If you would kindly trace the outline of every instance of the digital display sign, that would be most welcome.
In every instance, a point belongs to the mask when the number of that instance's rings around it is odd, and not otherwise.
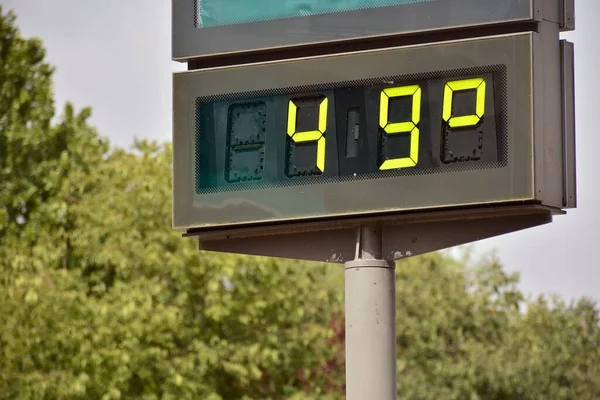
[[[469,39],[290,60],[197,70],[174,74],[174,145],[173,154],[174,226],[178,228],[230,227],[239,225],[363,215],[433,208],[533,200],[537,197],[534,147],[537,123],[534,108],[541,100],[533,95],[535,78],[543,76],[534,69],[534,53],[540,47],[535,32]]]
[[[196,192],[201,193],[274,187],[278,186],[369,179],[396,176],[446,172],[459,170],[501,167],[506,165],[506,87],[505,66],[499,65],[457,71],[442,71],[426,74],[367,79],[355,82],[272,90],[269,94],[249,93],[230,94],[216,99],[198,98],[196,102]]]
[[[205,28],[243,23],[258,22],[280,19],[349,11],[431,1],[448,1],[446,0],[300,0],[255,0],[251,1],[245,0],[195,0],[197,23],[198,28]]]
[[[381,257],[388,261],[550,222],[552,216],[576,206],[575,142],[573,45],[559,37],[560,32],[574,29],[574,0],[172,0],[172,60],[187,63],[187,71],[173,73],[173,228],[198,237],[204,250],[339,262],[359,257],[370,237],[381,236]]]

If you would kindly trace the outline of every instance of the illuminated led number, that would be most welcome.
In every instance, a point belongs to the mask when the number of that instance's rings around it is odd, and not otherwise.
[[[406,86],[382,89],[380,100],[380,114],[379,123],[387,135],[393,135],[410,133],[410,149],[408,157],[389,159],[383,162],[379,169],[384,170],[415,167],[418,163],[419,147],[419,130],[418,125],[420,121],[421,97],[421,88],[417,85]],[[401,122],[389,122],[389,107],[390,99],[398,97],[412,97],[412,103],[411,121]]]
[[[451,128],[470,127],[478,125],[485,112],[486,81],[482,78],[474,78],[472,79],[459,80],[447,82],[444,89],[443,112],[443,120],[446,121]],[[454,116],[452,112],[453,108],[453,99],[455,92],[473,90],[476,92],[475,114],[460,116]]]
[[[326,139],[324,135],[327,127],[327,120],[328,100],[325,96],[320,103],[318,109],[318,126],[316,130],[306,131],[297,131],[297,125],[298,107],[293,100],[289,100],[287,133],[294,143],[302,143],[317,142],[317,149],[316,166],[322,174],[325,170],[325,160],[326,156],[325,152],[326,148]]]

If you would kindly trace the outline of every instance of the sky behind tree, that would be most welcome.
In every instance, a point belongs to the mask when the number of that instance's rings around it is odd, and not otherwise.
[[[185,70],[185,65],[171,61],[171,0],[106,0],[99,2],[75,0],[0,0],[5,10],[12,9],[17,13],[17,23],[24,36],[39,36],[48,50],[47,60],[56,66],[55,89],[58,111],[67,100],[79,107],[93,106],[92,123],[117,146],[129,146],[135,136],[170,142],[172,126],[172,72]],[[552,224],[477,242],[474,248],[480,253],[495,249],[506,268],[521,272],[523,290],[529,293],[556,292],[567,298],[590,296],[600,301],[600,262],[595,247],[600,239],[600,209],[597,205],[600,195],[597,160],[600,156],[600,136],[596,133],[599,102],[600,80],[597,71],[600,65],[599,38],[600,1],[592,0],[576,0],[576,31],[562,35],[576,45],[576,109],[577,127],[578,209],[556,218]]]

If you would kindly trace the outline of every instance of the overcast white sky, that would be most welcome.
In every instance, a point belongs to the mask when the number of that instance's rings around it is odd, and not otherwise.
[[[184,70],[185,66],[171,61],[171,0],[0,0],[5,9],[14,9],[23,35],[40,37],[48,50],[47,59],[57,67],[54,83],[58,109],[68,100],[78,107],[92,106],[94,112],[91,122],[97,126],[101,134],[110,137],[114,144],[127,147],[136,136],[171,141],[172,113],[171,75],[173,71]],[[577,31],[563,36],[576,44],[577,127],[579,208],[556,218],[552,224],[479,242],[475,248],[481,252],[495,249],[506,267],[520,272],[522,279],[521,288],[528,293],[555,292],[567,298],[590,296],[600,301],[600,261],[595,246],[600,246],[600,190],[599,186],[600,142],[597,119],[600,111],[600,46],[600,0],[576,0]]]

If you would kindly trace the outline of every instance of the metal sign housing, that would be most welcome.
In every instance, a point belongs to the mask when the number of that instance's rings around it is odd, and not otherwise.
[[[491,37],[357,53],[179,73],[175,75],[174,140],[174,226],[181,229],[228,227],[239,225],[286,222],[378,213],[521,201],[532,201],[555,207],[563,206],[562,132],[560,128],[561,103],[551,104],[549,99],[561,98],[559,53],[544,55],[542,35],[533,32],[496,37]],[[442,64],[445,70],[459,71],[494,66],[503,66],[506,81],[496,84],[495,92],[505,92],[505,109],[498,104],[496,127],[506,130],[506,163],[484,164],[480,167],[476,161],[443,165],[439,170],[419,172],[408,169],[411,174],[374,174],[346,179],[333,177],[319,181],[295,179],[292,185],[262,183],[260,179],[255,183],[233,182],[223,189],[200,191],[198,162],[202,152],[198,120],[207,116],[198,114],[197,100],[230,94],[262,91],[383,77],[438,72]],[[286,150],[266,141],[265,146],[276,150],[263,154],[265,170],[272,162],[278,169],[284,169],[283,154]],[[275,118],[277,113],[287,114],[287,108],[265,107],[266,118]],[[207,151],[217,151],[220,156],[216,162],[225,165],[227,148],[216,146]],[[544,147],[552,143],[558,155],[553,159],[546,158]],[[210,117],[219,119],[218,124],[227,125],[227,114],[211,113]],[[236,104],[255,103],[255,98],[251,97],[227,104],[231,110]],[[275,132],[274,139],[287,140],[284,128]],[[336,130],[332,124],[326,135],[331,144]],[[548,76],[550,66],[556,66],[554,80]],[[442,136],[436,131],[432,140],[442,141]],[[438,157],[440,147],[432,147],[433,156]],[[554,129],[548,129],[553,119],[558,119]],[[224,176],[225,172],[221,167],[216,173]],[[503,102],[502,96],[497,96],[497,103]]]
[[[251,22],[228,23],[222,26],[203,27],[198,18],[201,0],[172,0],[172,59],[184,62],[199,58],[216,57],[233,54],[248,54],[256,52],[272,51],[328,44],[339,44],[361,40],[377,40],[400,35],[417,35],[436,32],[463,31],[476,27],[490,27],[509,24],[536,22],[546,19],[559,22],[562,29],[571,29],[574,22],[572,0],[561,2],[561,8],[557,11],[558,0],[427,0],[419,2],[409,1],[384,7],[379,7]]]
[[[371,222],[382,226],[384,257],[392,260],[550,222],[565,209],[576,207],[574,92],[573,44],[559,40],[559,31],[574,29],[573,0],[442,0],[385,7],[386,16],[397,12],[394,27],[369,20],[384,8],[288,18],[282,31],[274,29],[283,19],[200,29],[189,11],[192,1],[173,0],[173,59],[189,62],[190,72],[174,73],[173,227],[200,238],[202,249],[339,262],[351,260],[356,229]],[[326,34],[319,27],[338,19],[339,27]],[[389,41],[362,42],[366,37],[397,38]],[[317,50],[318,39],[331,46]],[[308,56],[301,48],[317,48]],[[264,49],[272,49],[271,57],[264,57]],[[360,14],[360,24],[350,24]],[[234,62],[225,56],[240,55]],[[220,67],[194,69],[212,64]]]

